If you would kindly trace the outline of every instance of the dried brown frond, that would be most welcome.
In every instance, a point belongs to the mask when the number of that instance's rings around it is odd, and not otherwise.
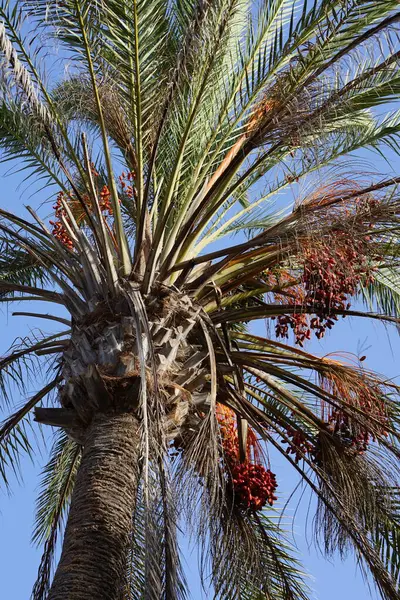
[[[374,444],[367,453],[361,454],[353,451],[352,447],[345,447],[342,442],[333,434],[321,431],[318,438],[318,450],[317,459],[318,467],[324,475],[320,480],[320,487],[323,497],[328,498],[331,505],[335,506],[338,513],[351,518],[359,526],[361,531],[374,531],[380,523],[390,519],[394,508],[390,488],[399,484],[399,470],[397,461],[381,448]],[[315,524],[317,534],[321,534],[324,541],[324,549],[327,554],[332,554],[337,550],[343,555],[351,548],[351,538],[347,535],[340,522],[324,502],[319,501]]]
[[[97,87],[101,103],[103,107],[106,126],[111,138],[126,152],[131,168],[136,166],[132,164],[131,141],[132,128],[129,122],[128,113],[122,97],[113,81],[111,73],[106,73],[98,83]],[[90,80],[82,76],[76,76],[64,82],[55,89],[53,93],[60,111],[68,117],[79,120],[92,122],[97,125],[98,121],[97,109]]]
[[[383,440],[388,436],[388,430],[393,430],[393,419],[397,422],[397,417],[393,411],[395,407],[391,394],[398,395],[397,387],[386,385],[384,381],[377,376],[361,368],[351,367],[337,363],[321,361],[321,367],[318,372],[319,380],[322,389],[326,390],[332,399],[329,404],[324,402],[321,407],[321,418],[328,423],[332,432],[344,445],[348,445],[357,452],[362,453],[366,451],[371,441],[376,439]]]

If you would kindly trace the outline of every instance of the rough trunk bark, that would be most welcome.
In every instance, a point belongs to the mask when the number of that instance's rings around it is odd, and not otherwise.
[[[93,419],[86,436],[82,459],[73,493],[61,556],[47,600],[120,600],[124,570],[126,566],[126,554],[136,493],[139,447],[138,421],[133,413],[126,412],[119,414],[97,414]]]

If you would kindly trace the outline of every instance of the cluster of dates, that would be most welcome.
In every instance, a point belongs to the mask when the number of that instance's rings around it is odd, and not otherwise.
[[[332,411],[328,420],[327,429],[338,439],[343,447],[354,450],[357,454],[362,455],[367,451],[372,436],[367,430],[358,428],[357,430],[353,427],[351,419],[345,411],[337,409]],[[311,442],[302,430],[296,430],[289,426],[285,431],[286,439],[281,439],[282,443],[288,444],[286,451],[287,454],[292,455],[296,464],[301,460],[308,456],[314,463],[318,464],[320,459],[318,447],[319,436],[315,439],[315,443]]]
[[[101,212],[105,215],[111,216],[113,215],[113,211],[111,201],[111,193],[107,185],[104,185],[100,193],[99,203]]]
[[[66,247],[71,250],[73,249],[73,242],[62,220],[69,221],[66,211],[63,206],[63,201],[67,203],[75,219],[78,224],[84,220],[85,214],[79,200],[67,198],[64,193],[60,192],[57,197],[56,203],[53,207],[57,221],[49,220],[52,227],[52,234]],[[113,213],[111,201],[111,194],[108,187],[104,185],[99,194],[99,204],[101,212],[105,216],[112,216]],[[92,212],[91,202],[88,196],[84,195],[82,199],[89,211]]]
[[[350,417],[346,410],[335,407],[331,409],[328,421],[332,433],[340,438],[343,444],[353,449],[359,454],[363,454],[368,448],[369,444],[373,437],[369,430],[360,423]],[[387,429],[389,420],[386,413],[385,404],[379,396],[379,390],[374,391],[365,386],[360,385],[357,389],[350,390],[351,394],[348,394],[347,401],[355,406],[364,418],[367,416],[373,419],[374,427],[375,431],[381,435],[387,436]],[[338,382],[336,385],[338,393],[345,393]]]
[[[60,192],[57,197],[56,203],[53,207],[57,221],[49,220],[51,226],[52,224],[52,235],[63,245],[70,250],[74,249],[73,248],[73,242],[69,234],[62,221],[62,217],[66,218],[66,212],[62,205],[62,202],[65,198],[64,192]]]
[[[366,238],[348,235],[343,231],[337,230],[327,239],[304,247],[304,252],[302,282],[302,293],[293,303],[296,308],[294,313],[278,316],[275,332],[277,337],[288,338],[290,329],[294,331],[295,343],[302,347],[305,341],[310,339],[312,330],[318,339],[323,338],[327,329],[331,329],[337,320],[336,313],[350,309],[349,299],[356,294],[359,285],[362,280],[368,284],[373,278],[373,268],[366,249]],[[314,317],[310,318],[308,313],[314,313]]]
[[[235,501],[241,508],[248,510],[260,510],[268,503],[271,507],[277,499],[275,492],[277,487],[276,476],[270,470],[266,470],[261,464],[254,464],[248,461],[241,463],[237,461],[230,466],[230,474]]]
[[[351,419],[343,410],[334,409],[329,419],[329,424],[334,435],[340,438],[342,444],[347,447],[352,448],[359,454],[363,454],[367,451],[371,438],[371,434],[366,430],[360,429],[356,432],[352,426]]]
[[[134,185],[135,175],[134,171],[123,171],[119,177],[119,181],[123,192],[128,198],[134,198],[136,194],[136,189]]]
[[[296,464],[305,456],[315,456],[315,445],[311,442],[309,440],[304,432],[298,429],[288,426],[285,431],[286,436],[290,441],[283,439],[281,443],[287,443],[288,445],[285,453],[293,455],[294,460]]]
[[[289,338],[289,330],[293,330],[295,338],[295,343],[303,347],[305,341],[311,339],[311,328],[308,314],[297,312],[290,315],[281,315],[277,317],[277,322],[275,328],[275,334],[277,338]]]
[[[389,420],[384,402],[380,396],[379,388],[370,387],[361,383],[348,386],[338,381],[331,381],[327,389],[332,395],[345,401],[349,408],[330,405],[328,414],[324,416],[327,431],[340,440],[341,446],[347,448],[360,455],[364,454],[368,449],[369,445],[374,439],[374,435],[387,436]],[[281,439],[282,443],[288,444],[287,453],[293,456],[296,463],[307,456],[316,463],[319,459],[318,437],[312,440],[301,430],[288,426],[285,430],[285,439]],[[356,409],[355,414],[371,421],[372,434],[369,427],[352,414],[351,406]]]
[[[56,220],[49,220],[52,227],[52,234],[66,247],[71,251],[73,248],[73,242],[63,222],[63,220],[68,222],[68,217],[63,206],[63,202],[67,203],[77,223],[80,224],[86,217],[85,212],[80,202],[72,195],[67,197],[64,192],[60,192],[57,197],[56,203],[53,207],[55,214]],[[98,193],[100,210],[104,218],[113,217],[113,211],[111,197],[111,193],[107,185],[103,185]],[[133,198],[135,193],[134,182],[134,173],[130,171],[128,172],[123,172],[119,178],[120,183],[123,193],[129,198]],[[88,195],[84,194],[82,199],[90,213],[94,211],[91,200]],[[92,174],[96,180],[99,175],[92,164]]]
[[[226,464],[228,468],[228,484],[234,498],[235,504],[245,510],[259,511],[268,503],[271,507],[277,498],[275,492],[277,487],[276,476],[259,462],[251,461],[251,445],[255,446],[256,438],[254,433],[249,427],[249,440],[246,459],[243,463],[239,459],[239,451],[238,434],[235,425],[235,415],[233,411],[219,405],[217,416],[219,422]],[[253,458],[258,452],[253,449]]]

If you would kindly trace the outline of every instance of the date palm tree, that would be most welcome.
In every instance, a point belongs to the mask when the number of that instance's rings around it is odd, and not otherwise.
[[[1,99],[0,140],[3,158],[29,170],[51,202],[20,216],[0,208],[0,302],[31,302],[31,308],[13,314],[50,320],[57,328],[52,335],[37,333],[14,345],[0,363],[0,383],[7,416],[0,430],[0,472],[4,483],[24,452],[33,453],[28,427],[34,417],[40,427],[53,426],[57,434],[39,494],[34,540],[45,545],[32,599],[115,600],[186,598],[188,591],[180,563],[177,531],[182,523],[197,537],[202,554],[202,571],[217,598],[304,600],[310,596],[301,568],[288,544],[274,503],[282,492],[273,465],[280,455],[292,467],[294,487],[299,477],[317,498],[316,539],[328,556],[353,549],[364,572],[371,573],[383,598],[399,599],[400,557],[399,501],[400,413],[397,386],[363,367],[363,357],[315,356],[306,350],[307,339],[324,336],[341,317],[370,318],[397,324],[400,307],[398,245],[400,209],[399,178],[371,173],[352,153],[367,148],[387,157],[399,154],[400,114],[389,110],[400,91],[398,36],[400,20],[397,0],[264,0],[258,3],[245,0],[0,0]],[[17,410],[7,386],[10,381],[26,393],[27,381],[42,365],[45,385]],[[64,530],[61,556],[53,577],[52,564],[60,530]],[[252,326],[259,319],[267,321],[266,336]],[[32,306],[49,303],[43,314]]]

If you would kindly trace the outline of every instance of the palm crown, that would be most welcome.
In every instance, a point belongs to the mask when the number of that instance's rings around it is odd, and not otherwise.
[[[0,142],[5,160],[17,158],[49,187],[55,214],[41,218],[31,207],[23,218],[0,209],[1,263],[0,302],[43,301],[62,305],[70,317],[19,312],[60,322],[61,331],[16,345],[0,363],[0,383],[6,397],[8,377],[24,386],[24,372],[35,359],[49,365],[47,385],[4,421],[1,430],[0,471],[6,481],[6,465],[30,447],[25,428],[34,409],[37,422],[61,428],[44,474],[34,539],[46,544],[32,598],[54,600],[71,588],[70,598],[101,597],[77,592],[69,556],[78,523],[86,525],[82,499],[91,476],[89,466],[96,428],[116,415],[129,415],[131,437],[117,436],[112,446],[125,457],[126,478],[114,489],[121,498],[119,549],[110,542],[109,556],[117,557],[111,574],[103,563],[103,598],[181,598],[186,596],[176,537],[178,514],[182,512],[198,533],[217,598],[306,599],[309,592],[275,517],[276,478],[264,452],[269,446],[283,455],[319,499],[316,525],[328,554],[353,547],[363,566],[370,570],[384,599],[398,599],[399,561],[398,501],[399,416],[397,387],[355,362],[311,355],[303,346],[312,335],[322,338],[340,316],[351,315],[398,322],[397,234],[400,205],[395,178],[344,172],[339,158],[363,147],[397,152],[400,116],[387,110],[399,91],[398,2],[362,0],[269,0],[256,6],[246,0],[99,0],[1,1],[2,101],[0,109]],[[289,210],[270,211],[270,199],[316,172],[323,174]],[[57,60],[68,64],[68,74],[59,80],[44,76],[41,52],[54,48],[54,37],[61,45]],[[51,566],[57,535],[73,497],[61,563],[49,593]],[[271,332],[267,338],[253,334],[250,321],[270,318]],[[361,291],[377,312],[362,313],[351,304]],[[218,246],[211,245],[222,237],[243,231],[246,236]],[[134,494],[127,482],[135,471]],[[104,508],[112,521],[113,502]],[[32,25],[26,34],[25,16]]]

